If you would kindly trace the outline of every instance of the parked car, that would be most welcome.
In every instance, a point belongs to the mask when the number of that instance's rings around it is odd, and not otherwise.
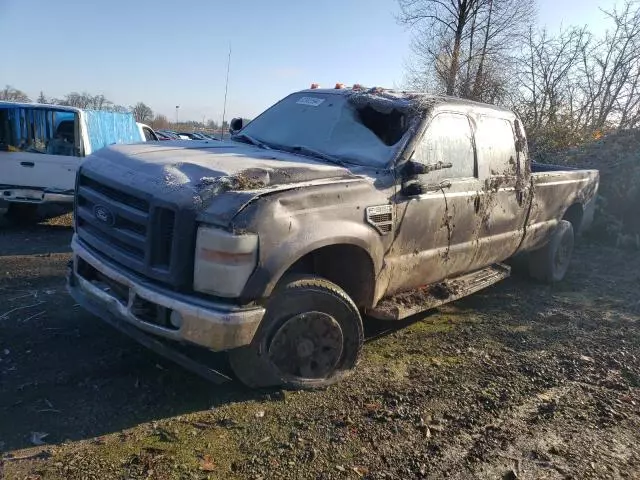
[[[192,140],[209,140],[207,137],[200,133],[196,132],[180,132],[179,135],[187,137]]]
[[[174,139],[165,133],[160,131],[155,131],[156,135],[157,136],[159,141],[169,141]]]
[[[214,135],[213,134],[201,132],[200,135],[204,137],[208,140],[212,140],[219,141],[220,139]]]
[[[53,202],[72,203],[76,170],[86,156],[107,145],[140,142],[144,138],[132,114],[85,110],[63,106],[22,103],[0,102],[0,197],[9,203],[8,214],[22,221],[35,220],[37,209],[40,204]]]
[[[140,131],[141,135],[145,142],[146,141],[159,141],[159,139],[157,134],[150,126],[138,122],[137,124]]]
[[[290,94],[245,126],[240,118],[231,122],[233,140],[212,148],[205,145],[162,147],[116,145],[95,153],[79,170],[72,270],[69,275],[69,290],[78,303],[154,349],[153,336],[229,353],[230,365],[239,379],[251,387],[282,385],[288,388],[320,388],[339,380],[355,367],[363,344],[363,315],[394,321],[457,299],[508,277],[511,270],[505,262],[517,255],[527,258],[530,276],[544,282],[561,282],[569,267],[575,236],[591,224],[599,178],[598,171],[531,165],[524,130],[519,118],[509,110],[454,98],[376,89],[311,90]]]
[[[176,140],[180,139],[180,138],[177,133],[169,130],[158,130],[158,131],[167,137],[172,140]]]

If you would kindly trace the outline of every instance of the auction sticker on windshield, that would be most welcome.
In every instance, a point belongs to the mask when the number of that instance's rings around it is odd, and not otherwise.
[[[316,107],[318,106],[325,101],[325,99],[314,97],[302,97],[295,103],[300,104],[307,105]]]

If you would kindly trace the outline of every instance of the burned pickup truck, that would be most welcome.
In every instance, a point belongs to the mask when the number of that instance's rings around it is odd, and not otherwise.
[[[560,282],[569,267],[575,236],[591,224],[599,172],[531,166],[523,125],[512,112],[489,105],[424,94],[355,88],[309,89],[287,96],[247,125],[234,120],[232,141],[211,143],[117,145],[97,151],[82,164],[77,176],[72,268],[69,277],[69,290],[80,305],[113,324],[125,325],[143,343],[193,344],[215,351],[228,351],[231,369],[248,386],[322,387],[337,381],[356,366],[363,342],[363,321],[371,317],[395,321],[469,294],[509,276],[510,268],[505,262],[517,255],[527,261],[530,275],[541,282]]]

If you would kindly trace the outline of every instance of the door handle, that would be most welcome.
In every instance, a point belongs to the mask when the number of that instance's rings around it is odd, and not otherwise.
[[[21,166],[29,168],[33,168],[35,165],[35,163],[34,162],[22,161],[24,162],[20,162]]]

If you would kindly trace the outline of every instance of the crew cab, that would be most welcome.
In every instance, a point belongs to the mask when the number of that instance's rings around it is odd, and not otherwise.
[[[132,143],[144,140],[143,134],[130,113],[120,113],[85,110],[65,106],[24,103],[0,102],[0,199],[9,203],[8,213],[20,221],[34,219],[38,206],[44,203],[65,203],[72,206],[76,171],[84,157],[105,146],[116,143]]]
[[[252,387],[283,385],[289,388],[315,388],[336,382],[355,367],[363,344],[363,322],[372,317],[395,321],[472,293],[510,275],[508,261],[516,256],[527,259],[531,276],[544,282],[561,282],[568,268],[575,236],[591,224],[599,178],[598,172],[531,165],[523,125],[513,112],[490,105],[426,94],[356,87],[306,90],[289,95],[246,125],[240,118],[231,122],[232,140],[207,144],[196,142],[172,146],[153,144],[107,147],[84,161],[78,173],[72,267],[69,274],[69,290],[80,305],[151,346],[154,338],[229,352],[230,366],[241,381]]]

